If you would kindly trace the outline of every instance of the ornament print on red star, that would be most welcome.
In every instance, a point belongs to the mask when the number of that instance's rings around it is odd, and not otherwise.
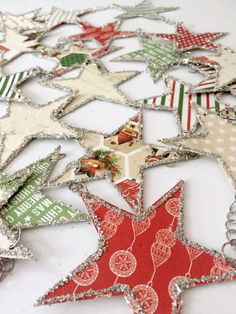
[[[183,229],[183,182],[180,182],[150,207],[142,216],[138,217],[124,210],[120,209],[85,191],[80,192],[100,237],[98,250],[64,279],[58,283],[38,301],[38,305],[84,300],[97,298],[124,295],[132,309],[132,313],[157,314],[180,313],[181,293],[185,288],[235,279],[236,273],[225,261],[220,254],[206,249],[199,245],[185,239]]]
[[[176,29],[177,34],[164,34],[160,33],[154,34],[158,37],[159,37],[173,41],[175,41],[177,46],[177,49],[184,51],[193,49],[198,48],[206,49],[215,50],[218,48],[218,44],[213,43],[210,41],[218,38],[224,35],[226,33],[220,32],[209,33],[211,32],[196,34],[195,34],[188,29],[188,28],[184,26],[180,23],[178,23]]]
[[[76,34],[71,36],[70,35],[70,39],[74,41],[81,40],[91,40],[93,39],[97,41],[100,45],[105,46],[109,45],[114,39],[120,38],[124,38],[134,36],[136,35],[136,33],[131,31],[121,31],[119,30],[121,22],[120,21],[116,21],[100,27],[87,24],[83,22],[80,22],[80,25],[85,32],[85,33]]]

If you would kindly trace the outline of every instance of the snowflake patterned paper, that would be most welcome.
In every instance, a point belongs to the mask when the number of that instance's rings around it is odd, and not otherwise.
[[[114,39],[131,37],[132,36],[136,36],[136,32],[126,31],[119,31],[121,23],[120,21],[116,21],[100,27],[91,25],[83,22],[79,22],[79,24],[85,32],[83,33],[72,35],[69,38],[74,41],[81,40],[94,40],[100,44],[102,46],[109,46],[110,44]]]
[[[158,110],[162,110],[173,111],[173,112],[177,118],[178,124],[180,128],[181,133],[186,132],[190,132],[194,131],[198,124],[199,124],[195,110],[195,106],[192,104],[197,104],[207,112],[210,111],[220,115],[220,116],[229,120],[232,120],[236,118],[236,111],[230,111],[229,106],[225,105],[219,101],[219,95],[214,93],[191,94],[192,87],[183,82],[168,76],[167,75],[164,79],[169,92],[166,94],[152,97],[137,101],[136,106],[144,108]]]
[[[115,61],[135,61],[146,62],[148,65],[148,69],[154,81],[158,80],[162,74],[166,71],[172,66],[179,63],[185,59],[186,55],[175,50],[172,44],[162,44],[155,39],[146,37],[145,35],[140,38],[140,44],[142,45],[142,49],[124,54],[112,60]]]
[[[71,101],[63,111],[62,114],[63,115],[67,114],[85,104],[96,99],[105,100],[118,103],[122,103],[126,104],[131,102],[122,92],[118,90],[117,86],[129,79],[139,74],[139,72],[131,71],[123,71],[111,73],[107,71],[104,67],[97,63],[89,63],[82,66],[80,74],[74,78],[55,78],[45,81],[44,84],[53,87],[66,90],[75,91],[79,89],[79,93],[75,99]]]
[[[225,33],[220,32],[210,33],[205,33],[195,34],[192,32],[186,27],[181,24],[183,23],[178,23],[176,27],[176,34],[168,34],[156,33],[155,36],[165,39],[167,39],[175,42],[178,49],[179,50],[184,51],[193,49],[197,48],[206,49],[216,50],[217,49],[219,45],[211,42],[211,41],[220,37],[224,35]]]
[[[73,222],[86,221],[88,220],[87,215],[78,210],[73,208],[46,195],[41,192],[42,187],[45,185],[48,178],[56,163],[61,157],[59,147],[55,151],[45,158],[42,159],[21,170],[22,174],[30,172],[31,175],[25,183],[21,187],[11,198],[7,204],[0,209],[0,215],[10,228],[20,227],[21,229],[33,227],[38,227],[46,225],[50,225]]]
[[[38,305],[84,300],[122,295],[126,297],[133,313],[162,314],[179,313],[182,302],[181,295],[185,288],[236,279],[236,271],[230,267],[219,253],[206,249],[198,244],[187,240],[184,235],[183,226],[183,183],[180,182],[161,198],[148,208],[146,213],[141,217],[137,217],[126,211],[118,208],[87,192],[80,192],[83,198],[95,227],[99,235],[99,246],[97,251],[89,256],[87,260],[73,271],[64,279],[60,281],[38,301]]]
[[[202,109],[198,108],[197,110],[198,114],[198,118],[202,126],[203,130],[202,132],[199,132],[194,135],[182,137],[180,136],[175,138],[162,140],[164,143],[173,144],[173,148],[181,147],[181,149],[189,151],[202,155],[213,157],[218,159],[220,163],[224,168],[232,183],[235,189],[236,185],[236,125],[222,119],[217,115],[211,113],[205,114]]]
[[[140,113],[131,119],[123,126],[111,134],[107,135],[95,133],[86,133],[83,138],[82,142],[85,148],[89,149],[88,154],[77,161],[68,165],[62,174],[52,180],[49,184],[54,185],[60,185],[69,184],[73,182],[86,182],[101,178],[108,177],[126,200],[129,203],[136,207],[136,211],[143,208],[143,173],[145,168],[193,158],[195,155],[179,154],[175,151],[170,152],[169,149],[155,145],[145,144],[142,140],[142,114]]]
[[[24,101],[20,104],[16,102],[10,102],[9,105],[7,114],[0,118],[0,141],[1,145],[0,158],[0,168],[2,168],[14,158],[32,139],[49,138],[58,138],[67,139],[72,138],[77,139],[82,135],[77,130],[70,127],[56,119],[56,115],[76,96],[73,94],[69,94],[71,95],[59,98],[43,106],[41,105],[32,105],[31,103]]]
[[[123,10],[125,12],[117,17],[123,19],[130,18],[141,17],[149,19],[163,19],[163,17],[159,14],[166,12],[178,9],[178,7],[157,7],[153,6],[151,2],[148,0],[144,0],[138,4],[134,6],[127,6],[115,5],[115,7],[117,7]]]

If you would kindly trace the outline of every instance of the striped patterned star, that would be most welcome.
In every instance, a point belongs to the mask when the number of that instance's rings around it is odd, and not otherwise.
[[[228,106],[220,103],[218,97],[217,93],[210,93],[194,94],[190,93],[191,86],[189,86],[182,82],[170,77],[165,77],[165,82],[168,88],[169,92],[168,94],[146,98],[137,102],[137,105],[145,108],[159,110],[164,110],[173,111],[176,116],[181,132],[187,132],[194,131],[198,123],[197,116],[193,104],[200,106],[206,111],[213,111],[218,114],[225,118],[230,119],[236,118],[236,111],[231,112],[228,108]]]
[[[166,71],[172,66],[182,61],[185,57],[185,55],[179,52],[174,49],[173,44],[168,44],[164,45],[157,41],[151,38],[146,37],[142,36],[144,37],[140,37],[140,42],[142,46],[142,49],[136,51],[130,52],[119,57],[114,59],[113,61],[143,61],[148,63],[148,69],[154,81],[158,80],[162,74]]]
[[[134,6],[124,6],[116,5],[116,6],[124,11],[125,12],[118,17],[121,18],[128,18],[141,17],[149,19],[162,19],[162,16],[160,16],[160,12],[161,13],[178,9],[178,7],[157,7],[153,6],[151,2],[149,0],[145,0]]]
[[[23,94],[21,90],[17,89],[18,84],[19,85],[30,78],[31,78],[37,75],[41,70],[40,68],[33,68],[28,70],[19,72],[14,74],[7,75],[1,74],[0,77],[0,100],[7,100],[22,101],[26,99],[27,97]]]

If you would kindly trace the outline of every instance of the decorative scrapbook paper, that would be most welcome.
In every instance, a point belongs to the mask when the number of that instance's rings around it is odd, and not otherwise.
[[[157,110],[162,110],[173,111],[173,112],[177,118],[178,124],[181,132],[187,132],[194,131],[197,125],[199,124],[195,110],[195,106],[192,104],[197,104],[206,111],[214,112],[222,117],[227,119],[232,120],[236,118],[236,111],[230,110],[228,106],[220,102],[216,93],[210,93],[192,94],[191,89],[192,87],[181,81],[168,76],[166,76],[165,81],[167,88],[169,92],[166,94],[143,99],[137,102],[137,106],[144,108],[152,109]]]
[[[64,115],[93,100],[98,99],[105,100],[113,102],[122,103],[127,103],[131,102],[122,92],[118,90],[117,86],[131,78],[139,74],[139,72],[131,71],[123,71],[111,73],[107,71],[104,67],[97,63],[89,63],[82,66],[81,71],[78,77],[72,78],[57,78],[48,80],[43,83],[49,86],[72,91],[79,90],[79,94],[69,103],[60,115]]]
[[[91,11],[91,9],[85,10],[84,11],[74,10],[69,11],[61,9],[62,8],[53,7],[50,13],[44,15],[38,16],[36,20],[43,23],[48,31],[54,28],[63,24],[78,24],[79,19],[77,18],[80,16],[86,13],[92,12]]]
[[[183,183],[180,182],[151,206],[147,210],[144,215],[138,217],[107,202],[87,192],[80,192],[84,200],[94,225],[99,235],[99,243],[98,250],[87,258],[85,262],[80,265],[65,278],[60,281],[39,300],[37,304],[48,304],[124,295],[131,308],[133,313],[155,314],[160,313],[164,314],[179,313],[182,303],[181,296],[184,289],[196,286],[236,279],[236,272],[223,258],[219,253],[207,249],[196,243],[185,238],[183,227]]]
[[[31,259],[34,257],[32,253],[25,247],[21,244],[18,243],[19,239],[19,235],[13,230],[9,229],[1,218],[0,217],[0,260],[2,259],[1,258],[14,259]]]
[[[174,144],[174,147],[181,147],[182,149],[191,151],[201,155],[211,156],[217,158],[224,168],[226,172],[230,178],[234,187],[236,187],[236,154],[235,156],[236,148],[236,124],[230,123],[226,120],[221,119],[218,115],[210,114],[212,113],[205,114],[204,111],[199,108],[197,109],[199,117],[198,118],[203,128],[203,132],[194,134],[196,135],[191,134],[191,136],[182,137],[178,137],[169,139],[162,140],[166,143],[170,144]]]
[[[112,22],[106,25],[102,26],[94,26],[81,21],[80,20],[79,24],[85,33],[74,34],[76,35],[71,35],[69,38],[74,41],[79,40],[94,40],[100,44],[102,46],[109,46],[111,42],[115,39],[120,38],[125,38],[133,36],[136,36],[136,32],[128,31],[123,31],[119,30],[121,25],[121,21],[117,20],[119,21]]]
[[[59,98],[43,106],[41,105],[33,105],[30,103],[25,101],[20,104],[16,102],[10,102],[9,105],[7,114],[0,118],[0,131],[1,135],[0,140],[1,141],[0,166],[2,168],[14,158],[26,145],[29,142],[33,139],[40,138],[61,138],[66,139],[73,138],[78,139],[81,135],[79,132],[56,119],[55,117],[74,97],[74,95],[70,95]]]
[[[30,37],[26,35],[20,34],[14,30],[10,28],[5,27],[5,35],[4,39],[0,42],[0,54],[1,52],[0,64],[2,65],[7,63],[24,53],[32,52],[36,50],[33,49],[38,46],[38,40],[36,35],[36,39],[30,39]]]
[[[40,9],[36,9],[36,10],[31,11],[18,15],[12,14],[8,12],[5,12],[1,14],[2,24],[4,24],[0,27],[4,30],[5,27],[8,28],[12,29],[18,32],[31,31],[41,31],[43,27],[44,27],[42,23],[40,23],[35,20],[37,17],[40,11]]]
[[[142,49],[124,54],[112,60],[115,61],[137,61],[146,62],[148,65],[148,70],[154,81],[158,80],[162,74],[166,71],[172,66],[182,61],[187,56],[175,50],[173,44],[166,43],[165,45],[161,43],[155,39],[144,36],[140,37],[140,38],[140,44],[142,45]]]
[[[119,47],[106,47],[91,49],[87,47],[81,42],[77,42],[75,43],[71,43],[65,47],[61,48],[57,47],[53,49],[47,49],[43,50],[42,55],[45,57],[52,58],[56,61],[57,65],[50,73],[51,74],[57,76],[62,74],[74,68],[79,67],[86,63],[89,59],[90,61],[96,58],[101,57],[105,55],[120,49]]]
[[[192,158],[194,158],[194,155],[190,156],[178,154],[166,148],[155,145],[145,144],[142,140],[142,115],[140,114],[132,118],[124,125],[112,134],[108,135],[93,133],[86,133],[83,138],[83,144],[85,148],[89,148],[88,154],[77,161],[69,164],[61,175],[49,182],[49,184],[56,185],[70,184],[72,182],[86,182],[101,178],[108,177],[118,189],[127,202],[135,206],[137,210],[143,209],[143,173],[145,168]]]
[[[27,97],[23,94],[21,90],[17,88],[20,84],[29,79],[41,73],[42,73],[43,70],[39,68],[33,68],[31,69],[12,74],[7,75],[3,73],[0,74],[0,100],[6,100],[23,101],[27,99]]]
[[[217,55],[206,56],[194,57],[188,61],[193,62],[209,66],[216,69],[216,79],[214,89],[215,91],[224,89],[226,87],[236,82],[236,53],[231,48],[220,45],[219,54]]]
[[[178,50],[184,51],[193,49],[197,48],[206,49],[216,50],[219,46],[219,45],[212,42],[211,41],[216,39],[226,34],[222,32],[218,32],[210,33],[211,32],[196,34],[192,32],[186,27],[181,24],[183,23],[178,23],[176,26],[176,34],[165,34],[159,33],[155,34],[156,36],[161,38],[170,40],[175,42]]]
[[[115,7],[121,8],[124,13],[117,17],[124,19],[127,18],[144,17],[142,18],[153,19],[160,19],[164,18],[159,14],[166,12],[178,9],[178,7],[157,7],[153,6],[151,2],[148,0],[144,0],[138,4],[134,6],[127,6],[115,5]]]
[[[46,225],[51,225],[72,222],[87,221],[88,219],[87,215],[78,210],[73,208],[46,195],[41,192],[42,187],[46,182],[57,161],[61,158],[60,152],[60,148],[57,148],[53,153],[27,167],[25,171],[31,170],[32,174],[17,192],[12,197],[6,205],[1,208],[0,212],[1,216],[10,228],[20,227],[22,229],[32,227],[38,227]]]

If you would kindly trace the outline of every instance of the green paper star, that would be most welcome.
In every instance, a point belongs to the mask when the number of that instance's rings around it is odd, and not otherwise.
[[[88,220],[87,215],[78,210],[74,209],[68,205],[62,203],[40,192],[40,190],[45,184],[50,173],[53,169],[56,163],[61,157],[60,148],[57,148],[56,150],[45,158],[35,162],[21,171],[24,172],[32,172],[32,174],[28,180],[1,210],[1,217],[7,222],[8,226],[12,228],[17,227],[24,228],[37,227],[45,225],[66,223],[71,222],[85,221]]]
[[[148,69],[154,81],[158,80],[159,78],[169,67],[182,61],[185,56],[186,55],[182,54],[175,50],[172,44],[164,45],[157,41],[150,38],[145,37],[141,37],[140,40],[142,47],[142,49],[125,54],[119,57],[114,59],[113,61],[143,61],[148,63]]]

